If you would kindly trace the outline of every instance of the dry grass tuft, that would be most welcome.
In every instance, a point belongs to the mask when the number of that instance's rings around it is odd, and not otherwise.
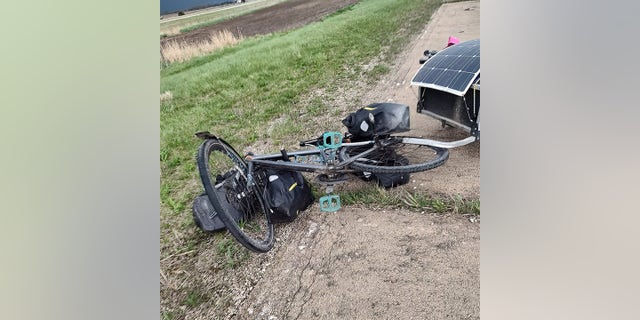
[[[212,34],[208,41],[204,41],[196,44],[189,44],[173,42],[170,42],[162,48],[162,53],[166,62],[170,63],[177,62],[184,62],[194,57],[203,55],[224,47],[235,44],[241,41],[244,37],[235,37],[228,29],[223,31]]]
[[[160,100],[161,102],[166,101],[168,101],[172,99],[172,93],[170,91],[166,91],[160,94]]]
[[[180,26],[172,26],[174,27],[169,27],[161,29],[160,34],[161,35],[170,36],[179,34],[182,27]]]

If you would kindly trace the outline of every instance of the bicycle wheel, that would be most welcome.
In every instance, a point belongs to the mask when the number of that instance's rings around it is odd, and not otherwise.
[[[443,164],[449,158],[449,153],[447,149],[411,143],[403,142],[403,137],[389,137],[381,140],[381,146],[359,146],[353,147],[347,146],[343,146],[340,152],[341,159],[345,161],[357,156],[357,159],[350,164],[350,168],[364,172],[377,173],[411,173],[429,170],[437,167]],[[366,151],[374,149],[372,152],[364,156],[358,155]]]
[[[229,232],[243,245],[254,252],[267,252],[274,246],[274,226],[267,218],[268,209],[262,196],[261,189],[263,185],[260,177],[255,177],[257,184],[252,186],[247,185],[247,164],[232,147],[222,140],[208,139],[203,142],[199,148],[197,160],[200,176],[207,195],[214,209],[224,223]]]

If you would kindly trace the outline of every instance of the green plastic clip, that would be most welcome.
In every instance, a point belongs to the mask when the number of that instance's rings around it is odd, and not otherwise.
[[[340,199],[339,195],[325,195],[327,196],[320,197],[319,201],[320,203],[320,210],[326,212],[334,212],[339,210],[341,206],[340,203]]]

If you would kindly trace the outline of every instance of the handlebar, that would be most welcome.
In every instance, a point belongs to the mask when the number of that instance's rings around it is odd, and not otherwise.
[[[424,64],[426,61],[437,53],[439,52],[436,50],[426,50],[423,52],[424,56],[419,60],[419,64]]]

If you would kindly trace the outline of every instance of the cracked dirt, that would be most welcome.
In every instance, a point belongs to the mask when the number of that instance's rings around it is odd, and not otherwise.
[[[295,230],[304,230],[287,239],[288,244],[279,248],[277,256],[283,258],[271,264],[238,312],[239,318],[274,319],[473,319],[479,318],[479,225],[461,216],[440,216],[424,215],[398,210],[373,210],[361,207],[350,207],[339,213],[310,212],[290,226]]]

